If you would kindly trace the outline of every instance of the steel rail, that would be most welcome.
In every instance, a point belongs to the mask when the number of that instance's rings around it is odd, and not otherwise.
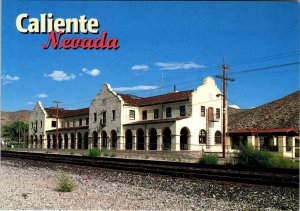
[[[71,155],[51,154],[27,152],[5,151],[1,151],[1,157],[23,159],[50,162],[61,163],[75,165],[88,166],[120,170],[136,172],[156,174],[178,177],[195,178],[207,180],[211,180],[224,181],[236,183],[242,183],[277,186],[293,187],[298,188],[299,186],[299,170],[291,169],[286,170],[282,169],[265,169],[261,172],[259,169],[239,168],[235,166],[219,166],[201,165],[194,163],[187,163],[166,161],[131,159],[100,157],[94,157]]]

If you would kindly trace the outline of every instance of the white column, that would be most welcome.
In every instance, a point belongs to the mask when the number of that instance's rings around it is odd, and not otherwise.
[[[50,149],[53,149],[53,138],[50,137]]]
[[[132,136],[132,150],[137,150],[137,140],[136,136]]]
[[[157,151],[162,151],[162,135],[157,135]]]
[[[149,150],[149,137],[150,136],[146,135],[144,137],[144,150]]]
[[[286,152],[286,136],[279,136],[278,139],[278,152],[284,156],[284,155]]]
[[[67,149],[71,149],[71,134],[67,134],[68,140],[68,144]]]
[[[250,147],[251,146],[255,147],[255,136],[251,135],[253,136],[247,136],[247,143]]]
[[[174,151],[180,151],[180,135],[172,134],[171,134],[171,150]]]

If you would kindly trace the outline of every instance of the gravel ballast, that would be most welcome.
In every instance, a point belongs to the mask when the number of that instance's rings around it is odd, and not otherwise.
[[[130,210],[164,210],[168,209],[183,210],[299,210],[299,193],[297,188],[292,188],[239,184],[212,181],[196,180],[192,180],[184,178],[175,178],[164,176],[141,174],[89,167],[71,166],[53,163],[38,162],[21,160],[1,160],[0,188],[0,209],[19,209],[84,210],[115,209]],[[72,178],[76,186],[72,192],[61,193],[56,191],[59,172],[64,172]]]

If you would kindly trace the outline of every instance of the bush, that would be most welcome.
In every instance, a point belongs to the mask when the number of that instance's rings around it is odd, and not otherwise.
[[[75,186],[74,182],[71,179],[71,178],[64,173],[60,173],[58,177],[58,185],[56,190],[60,192],[69,192],[73,191],[73,190]]]
[[[112,153],[111,152],[110,157],[116,157],[118,155],[116,153]]]
[[[110,153],[106,152],[105,151],[103,155],[106,157],[110,156]]]
[[[101,154],[100,150],[97,148],[91,148],[93,149],[89,149],[87,155],[87,156],[96,157],[100,156]]]
[[[298,164],[287,158],[284,158],[282,155],[268,151],[262,150],[256,150],[252,147],[246,144],[245,145],[241,144],[240,145],[240,151],[238,154],[237,161],[238,159],[238,165],[255,168],[299,168]]]
[[[282,155],[274,153],[274,154],[271,160],[270,161],[271,167],[276,168],[289,168],[287,169],[299,168],[299,163],[298,161],[294,161],[294,162],[288,158],[282,156]]]
[[[205,155],[201,157],[199,161],[200,165],[201,164],[217,165],[219,160],[219,159],[217,155]]]

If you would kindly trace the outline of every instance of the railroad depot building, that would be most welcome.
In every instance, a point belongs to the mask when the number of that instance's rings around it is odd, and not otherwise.
[[[184,150],[203,151],[201,150],[222,152],[222,135],[221,131],[222,107],[222,100],[221,93],[212,77],[208,77],[203,80],[201,85],[194,90],[181,91],[149,97],[140,97],[124,94],[120,94],[113,91],[109,84],[104,84],[101,90],[93,100],[88,108],[74,110],[58,109],[58,121],[56,122],[57,108],[43,108],[41,102],[37,102],[30,117],[29,139],[27,144],[29,148],[47,148],[51,149],[56,147],[56,123],[58,127],[58,148],[63,149],[86,149],[94,147],[102,149],[131,150],[171,150],[175,151]]]

